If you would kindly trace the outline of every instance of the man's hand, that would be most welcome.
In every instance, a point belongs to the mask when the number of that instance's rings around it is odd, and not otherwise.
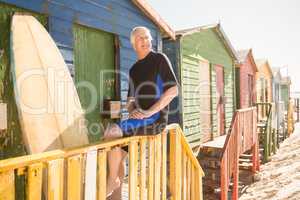
[[[150,117],[152,114],[150,112],[141,110],[142,109],[134,109],[133,111],[129,113],[129,118],[136,119],[142,119]]]

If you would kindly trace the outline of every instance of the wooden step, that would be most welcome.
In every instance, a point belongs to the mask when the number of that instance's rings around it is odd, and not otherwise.
[[[252,154],[248,154],[244,153],[240,155],[240,158],[247,158],[251,159],[252,158]]]
[[[200,160],[201,158],[202,157],[211,157],[220,158],[222,154],[223,150],[218,148],[210,147],[202,147],[201,146],[200,151],[198,156]]]
[[[251,171],[252,169],[252,165],[253,167],[252,163],[247,163],[243,162],[245,163],[240,163],[239,165],[239,169],[242,170],[247,170]]]
[[[215,181],[210,179],[203,179],[203,189],[204,193],[218,193],[220,189],[220,182]]]
[[[221,162],[219,158],[214,157],[202,156],[203,157],[199,157],[197,158],[199,162],[203,169],[204,168],[209,168],[220,169],[221,165]]]
[[[248,158],[244,159],[246,158],[239,158],[239,163],[248,162],[252,162],[251,157],[250,159]]]
[[[205,168],[203,169],[205,174],[204,179],[210,179],[214,181],[218,181],[219,183],[221,176],[221,170],[219,169],[209,168]]]

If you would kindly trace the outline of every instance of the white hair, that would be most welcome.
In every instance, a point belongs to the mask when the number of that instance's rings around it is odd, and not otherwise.
[[[130,35],[130,41],[133,47],[134,47],[135,43],[135,38],[137,33],[141,31],[145,31],[149,36],[150,40],[152,40],[151,32],[150,31],[147,27],[141,26],[136,26],[138,27],[134,27],[131,32]]]

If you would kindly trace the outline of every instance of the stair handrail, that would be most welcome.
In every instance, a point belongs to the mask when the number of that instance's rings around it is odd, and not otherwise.
[[[238,175],[239,169],[238,165],[239,159],[240,154],[247,150],[252,149],[253,155],[253,165],[252,172],[259,170],[258,149],[258,139],[256,129],[256,107],[249,107],[251,108],[240,109],[235,112],[233,117],[231,123],[223,148],[221,158],[221,200],[227,200],[228,196],[229,185],[231,176],[233,175],[233,190],[232,199],[237,200],[238,198]],[[242,125],[249,123],[250,128]],[[248,120],[247,123],[245,121],[245,114]],[[248,129],[251,129],[249,133]],[[250,139],[252,141],[246,141]]]
[[[273,144],[273,143],[275,139],[275,135],[273,134],[272,133],[271,127],[272,113],[272,103],[268,102],[258,102],[260,103],[256,103],[257,107],[257,111],[258,110],[260,106],[267,107],[266,114],[266,121],[264,122],[264,126],[262,130],[264,132],[262,132],[264,140],[264,144],[263,145],[264,147],[263,162],[267,162],[268,161],[272,151],[274,152],[277,150],[271,147],[277,144]]]
[[[177,200],[182,199],[183,196],[188,196],[193,200],[203,199],[202,190],[202,178],[204,174],[202,169],[189,146],[181,129],[178,124],[171,124],[162,133],[157,135],[139,136],[108,140],[95,143],[79,147],[52,151],[0,160],[0,199],[10,200],[15,199],[16,194],[15,179],[19,176],[26,176],[26,190],[27,199],[37,200],[41,198],[43,192],[50,199],[55,196],[59,199],[63,199],[65,195],[70,199],[74,200],[81,199],[82,195],[87,195],[85,191],[87,185],[91,184],[98,199],[106,199],[107,154],[113,147],[129,146],[129,174],[128,178],[129,182],[129,194],[128,196],[130,200],[141,199],[145,199],[145,193],[148,199],[167,199],[167,188],[169,187],[172,199]],[[167,176],[167,159],[170,159],[169,171],[170,173],[170,180]],[[89,178],[86,178],[91,171],[87,172],[87,164],[92,170],[95,170]],[[41,188],[47,176],[47,190]],[[170,138],[170,151],[168,151],[167,144],[168,135]],[[86,164],[89,156],[91,162]],[[47,173],[45,177],[45,170],[46,168]]]

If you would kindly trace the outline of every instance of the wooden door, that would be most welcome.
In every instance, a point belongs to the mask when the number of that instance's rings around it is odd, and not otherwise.
[[[89,130],[89,137],[90,141],[98,141],[104,130],[104,120],[101,114],[101,110],[103,107],[103,99],[115,99],[115,79],[116,81],[115,72],[115,38],[113,34],[79,25],[74,25],[74,51],[75,73],[75,79],[80,100],[83,108],[85,109],[86,113],[87,126]]]
[[[217,107],[217,131],[218,135],[224,135],[225,133],[225,112],[224,103],[225,105],[224,99],[225,101],[224,94],[224,74],[223,67],[218,65],[215,65],[216,79],[216,89]]]
[[[199,62],[200,71],[199,75],[200,79],[200,84],[198,88],[200,101],[199,99],[200,114],[199,118],[200,124],[201,139],[201,143],[207,142],[211,140],[212,140],[213,136],[211,131],[212,127],[211,118],[211,109],[210,78],[210,64],[207,62],[209,61],[201,60]]]
[[[250,107],[254,105],[254,101],[255,97],[254,92],[254,86],[253,75],[248,74],[248,90],[247,94],[248,96],[248,100],[247,104],[248,103],[247,107]]]

